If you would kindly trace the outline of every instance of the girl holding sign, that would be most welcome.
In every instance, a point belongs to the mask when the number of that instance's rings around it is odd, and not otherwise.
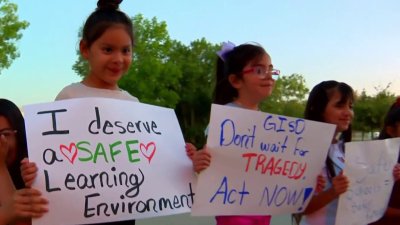
[[[214,91],[214,103],[224,105],[254,110],[259,110],[259,105],[262,100],[271,95],[276,80],[279,74],[279,70],[274,69],[270,56],[261,46],[253,44],[244,44],[237,46],[230,42],[223,44],[222,50],[218,52],[217,71],[216,85]],[[216,216],[217,225],[269,225],[271,216]],[[211,161],[211,156],[206,147],[199,151],[195,151],[195,147],[188,143],[186,147],[188,157],[192,159],[194,170],[200,172],[208,167]]]
[[[0,224],[30,224],[30,217],[39,217],[47,211],[47,201],[41,197],[40,192],[34,189],[25,188],[21,175],[20,166],[20,162],[27,154],[27,150],[25,134],[24,120],[20,111],[16,105],[10,101],[5,99],[0,99]]]
[[[64,88],[57,96],[56,100],[87,97],[100,97],[127,100],[138,102],[138,99],[127,92],[119,88],[118,83],[124,73],[126,73],[131,65],[134,42],[133,27],[131,19],[123,12],[118,9],[122,0],[99,0],[97,4],[97,8],[87,19],[83,27],[82,36],[79,47],[80,52],[83,58],[86,59],[89,65],[89,71],[87,75],[81,82],[72,84]],[[26,162],[23,166],[23,170],[27,172],[24,179],[27,184],[31,184],[36,174],[37,167],[32,163]],[[128,220],[130,221],[108,222],[107,224],[123,225],[124,224],[134,225],[136,220]]]
[[[334,124],[336,125],[336,130],[329,150],[325,168],[323,174],[328,181],[325,190],[313,196],[309,204],[304,212],[305,216],[301,221],[300,225],[334,225],[335,221],[338,203],[338,197],[342,194],[346,192],[349,186],[349,180],[343,173],[345,153],[344,142],[351,142],[352,133],[351,124],[354,114],[353,109],[354,93],[351,87],[344,83],[330,80],[322,82],[315,86],[310,93],[305,110],[305,119]],[[398,174],[397,170],[395,166],[394,173]]]
[[[81,82],[72,84],[64,88],[55,99],[57,100],[86,97],[101,97],[137,101],[138,99],[118,87],[118,82],[121,78],[128,70],[131,64],[134,42],[133,27],[131,19],[123,12],[118,9],[119,5],[123,0],[99,0],[97,4],[98,8],[89,16],[84,25],[82,33],[82,38],[79,45],[79,49],[82,56],[89,63],[89,72]]]
[[[324,81],[315,86],[310,93],[305,110],[305,119],[334,124],[336,125],[336,130],[328,154],[326,161],[326,166],[323,172],[323,176],[328,180],[325,190],[313,196],[309,204],[304,212],[305,216],[301,220],[301,225],[322,225],[326,224],[335,225],[335,220],[339,195],[347,191],[349,184],[348,178],[342,172],[344,165],[344,143],[351,141],[352,134],[351,123],[354,115],[353,110],[354,93],[351,87],[347,84],[335,81]]]
[[[398,97],[395,102],[391,107],[385,117],[384,126],[381,132],[380,131],[379,139],[384,139],[391,138],[400,137],[400,97]],[[370,225],[391,225],[398,224],[400,220],[400,182],[395,182],[390,199],[388,207],[383,217],[379,220]],[[394,170],[394,175],[396,180],[400,180],[400,157],[399,155],[398,163]]]

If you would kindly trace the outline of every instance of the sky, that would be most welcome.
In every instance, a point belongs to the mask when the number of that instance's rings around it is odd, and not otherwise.
[[[165,21],[171,38],[186,44],[204,37],[207,41],[218,44],[228,40],[238,45],[247,42],[259,42],[271,56],[274,67],[280,69],[282,75],[302,74],[306,81],[306,85],[310,88],[324,80],[336,80],[348,83],[358,92],[364,90],[372,96],[390,84],[389,91],[400,96],[400,12],[400,0],[338,0],[334,1],[308,0],[297,1],[293,0],[203,0],[199,1],[189,0],[124,0],[119,8],[131,17],[141,13],[147,20],[156,17],[158,21]],[[22,31],[23,37],[17,43],[20,55],[13,63],[10,68],[2,70],[0,76],[0,98],[10,99],[19,106],[52,101],[62,88],[74,82],[78,82],[82,79],[71,69],[76,60],[79,40],[77,34],[87,17],[96,7],[97,0],[71,0],[65,1],[43,0],[8,0],[18,5],[19,19],[28,21],[30,26]]]

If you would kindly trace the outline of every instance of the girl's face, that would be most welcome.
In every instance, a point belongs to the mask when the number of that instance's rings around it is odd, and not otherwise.
[[[7,150],[8,152],[6,156],[6,164],[9,166],[15,161],[16,157],[17,145],[16,134],[14,130],[11,126],[9,122],[4,116],[0,116],[0,135],[3,135],[5,138],[7,143],[6,144],[8,148],[9,149],[4,149],[6,146],[2,143],[0,143],[0,151],[5,151]]]
[[[132,41],[129,35],[122,25],[116,25],[110,27],[95,41],[94,41],[90,47],[86,46],[84,41],[81,42],[80,49],[84,58],[88,60],[90,67],[89,75],[85,78],[84,83],[92,87],[115,90],[118,89],[118,82],[124,73],[128,70],[132,60]]]
[[[386,127],[386,132],[393,138],[400,137],[400,122],[396,122],[394,126],[390,126]]]
[[[332,95],[326,107],[323,115],[324,121],[325,122],[337,125],[336,129],[336,133],[342,132],[347,130],[352,121],[354,115],[352,101],[349,99],[344,102],[340,102],[342,96],[339,92],[335,90]]]
[[[250,63],[243,68],[243,71],[245,71],[242,76],[242,79],[237,79],[236,82],[230,82],[238,91],[238,101],[246,101],[250,103],[259,104],[262,100],[271,95],[276,81],[272,78],[272,74],[273,66],[269,55],[265,54],[259,61],[253,62]]]

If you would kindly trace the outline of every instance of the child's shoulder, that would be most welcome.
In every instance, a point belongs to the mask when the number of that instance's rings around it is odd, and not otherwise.
[[[58,94],[55,99],[55,100],[59,100],[68,99],[72,97],[72,96],[77,94],[78,93],[82,92],[85,88],[85,86],[79,82],[75,83],[73,83],[64,87]]]

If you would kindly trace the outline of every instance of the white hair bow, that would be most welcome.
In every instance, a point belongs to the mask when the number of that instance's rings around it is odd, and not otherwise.
[[[227,42],[223,42],[221,50],[217,52],[217,54],[225,63],[226,57],[226,53],[227,53],[231,51],[236,47],[235,44],[229,41]]]

